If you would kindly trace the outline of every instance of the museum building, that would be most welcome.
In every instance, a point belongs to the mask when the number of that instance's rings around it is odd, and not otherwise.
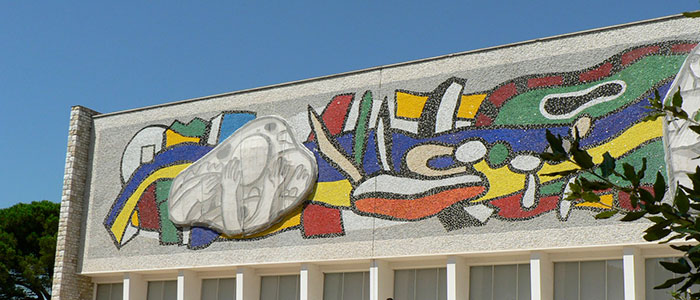
[[[542,160],[537,154],[548,150],[546,130],[562,136],[569,145],[575,132],[581,136],[581,147],[589,151],[597,164],[606,152],[619,161],[637,165],[646,157],[648,168],[642,185],[650,187],[658,170],[670,181],[687,182],[684,173],[697,167],[698,139],[682,124],[643,120],[655,91],[663,95],[680,89],[685,99],[683,109],[694,112],[700,108],[700,52],[697,48],[700,19],[685,19],[679,15],[235,92],[103,114],[81,106],[72,107],[53,286],[53,299],[302,300],[432,300],[668,299],[671,291],[651,289],[674,275],[662,269],[658,262],[680,255],[667,246],[643,241],[641,232],[649,226],[645,220],[626,223],[592,218],[612,204],[632,209],[628,194],[612,190],[600,191],[601,204],[566,200],[567,186],[578,174],[555,178],[544,174],[570,169],[573,165]]]

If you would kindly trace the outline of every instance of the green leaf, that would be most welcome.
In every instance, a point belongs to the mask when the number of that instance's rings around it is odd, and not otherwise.
[[[588,202],[600,202],[600,197],[594,193],[592,192],[586,192],[584,193],[583,193],[581,198],[585,201]]]
[[[696,134],[700,134],[700,125],[693,125],[689,126],[689,128],[690,129],[696,133]]]
[[[549,131],[547,128],[546,133],[546,138],[554,154],[560,153],[562,154],[566,154],[566,152],[562,144],[563,142],[561,136],[558,135],[556,136]]]
[[[653,186],[654,194],[654,198],[655,202],[658,202],[662,200],[665,193],[666,187],[666,183],[664,178],[661,172],[659,170],[657,173],[656,180]]]
[[[666,221],[666,219],[662,217],[658,216],[652,216],[647,218],[648,219],[653,222],[656,223],[658,223]]]
[[[679,90],[675,92],[672,98],[672,105],[676,107],[676,108],[680,108],[682,105],[683,100],[681,95],[680,92],[680,87]]]
[[[689,200],[684,192],[680,189],[678,189],[676,195],[674,199],[674,202],[678,210],[681,214],[685,214],[688,212],[689,208]]]
[[[667,281],[660,285],[654,287],[654,289],[664,289],[672,287],[672,286],[685,280],[685,277],[679,277],[675,278],[672,278],[667,280]]]
[[[603,155],[603,161],[600,166],[603,178],[604,177],[606,177],[610,176],[613,172],[615,168],[615,159],[608,153],[610,152],[605,152]]]
[[[641,180],[644,176],[644,174],[647,168],[647,161],[646,157],[643,157],[642,160],[642,165],[641,169],[637,172],[637,178]]]
[[[629,212],[622,218],[619,220],[622,221],[628,222],[637,220],[645,216],[646,215],[646,211],[635,211],[633,212]]]
[[[697,246],[694,246],[690,249],[686,252],[693,254],[691,253],[695,253],[699,251],[700,251],[700,245],[695,245]]]
[[[696,18],[700,17],[700,11],[694,11],[692,12],[683,12],[683,16],[689,18]]]
[[[647,231],[645,235],[644,234],[644,239],[648,241],[656,241],[661,239],[665,237],[672,232],[670,229],[658,229],[660,230]]]
[[[633,166],[627,163],[623,164],[624,175],[625,179],[626,179],[632,183],[635,187],[639,185],[639,179],[637,178],[637,174]]]
[[[588,152],[584,150],[578,149],[578,147],[574,147],[572,146],[571,152],[573,156],[575,162],[584,169],[589,169],[593,167],[594,165],[592,158],[588,153]]]
[[[611,210],[609,211],[605,211],[600,213],[596,215],[595,214],[595,219],[607,219],[617,214],[617,211]]]
[[[669,245],[671,248],[676,250],[686,252],[691,249],[691,246],[687,245]]]
[[[590,181],[582,177],[579,180],[581,187],[585,190],[597,191],[598,190],[606,190],[611,188],[612,186],[610,183],[597,181]]]
[[[561,176],[563,177],[568,176],[572,174],[574,174],[580,171],[580,169],[572,169],[570,170],[560,171],[542,174],[542,176],[551,176],[549,177]]]
[[[672,272],[679,274],[685,274],[690,272],[691,268],[685,260],[686,259],[680,258],[676,263],[672,262],[668,262],[662,261],[660,263],[664,268]]]

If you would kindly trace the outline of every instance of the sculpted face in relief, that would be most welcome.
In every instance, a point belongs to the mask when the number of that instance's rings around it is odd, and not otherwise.
[[[228,235],[249,235],[265,230],[302,202],[311,190],[317,176],[316,160],[313,155],[307,148],[297,141],[291,127],[282,118],[274,116],[265,116],[251,121],[175,177],[169,195],[169,217],[176,224],[185,226],[200,225],[208,226]]]

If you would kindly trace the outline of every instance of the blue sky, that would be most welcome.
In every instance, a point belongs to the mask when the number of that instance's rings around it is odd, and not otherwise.
[[[596,1],[419,1],[268,1],[227,1],[169,2],[153,1],[104,3],[63,1],[45,2],[23,1],[0,3],[0,152],[4,164],[0,172],[0,209],[17,203],[43,200],[60,201],[68,130],[69,112],[71,105],[82,105],[104,113],[343,72],[561,34],[670,15],[700,8],[698,0],[644,1]]]

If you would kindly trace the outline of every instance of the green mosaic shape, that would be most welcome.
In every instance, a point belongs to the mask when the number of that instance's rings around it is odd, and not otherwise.
[[[636,63],[613,75],[598,81],[572,86],[544,89],[537,89],[519,95],[507,101],[499,111],[498,115],[493,124],[498,125],[569,124],[581,114],[586,113],[595,118],[605,115],[636,100],[650,90],[653,86],[664,80],[676,75],[686,56],[682,55],[671,55],[669,56],[652,56],[646,57]],[[613,100],[604,103],[600,103],[587,108],[571,118],[554,120],[544,117],[539,110],[540,101],[546,96],[551,94],[566,93],[584,90],[590,87],[614,80],[624,80],[628,85],[623,95]]]
[[[496,143],[498,144],[493,145],[489,151],[488,154],[488,161],[491,166],[494,166],[499,165],[505,161],[508,157],[509,153],[509,148],[505,145],[500,143]]]
[[[187,124],[185,124],[179,121],[174,121],[170,128],[174,131],[184,136],[193,137],[203,137],[206,131],[207,125],[208,127],[208,122],[198,118],[195,118]]]

